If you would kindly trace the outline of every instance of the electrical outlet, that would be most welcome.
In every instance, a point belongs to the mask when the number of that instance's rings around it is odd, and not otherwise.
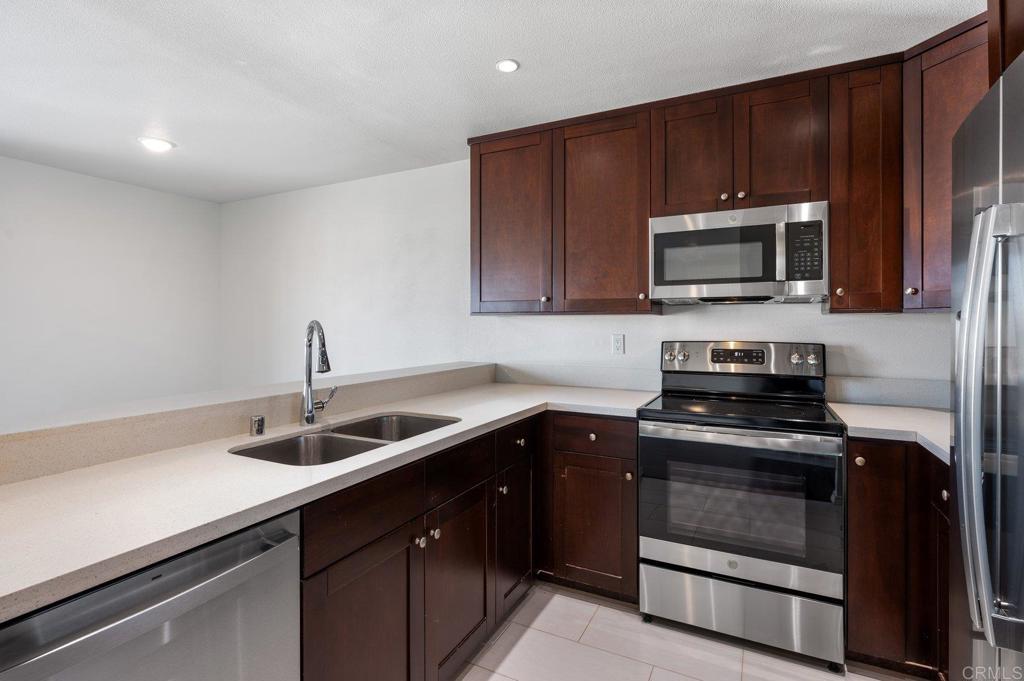
[[[617,355],[625,355],[625,334],[612,334],[612,354]]]

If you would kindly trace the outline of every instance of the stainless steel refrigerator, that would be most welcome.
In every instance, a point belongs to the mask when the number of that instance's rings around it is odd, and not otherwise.
[[[949,618],[949,670],[951,679],[980,680],[1024,679],[1024,544],[1024,485],[1017,469],[1024,442],[1024,252],[1024,59],[1017,60],[970,114],[953,139],[953,171],[952,294],[954,325],[954,442],[951,473],[956,507],[950,545]]]

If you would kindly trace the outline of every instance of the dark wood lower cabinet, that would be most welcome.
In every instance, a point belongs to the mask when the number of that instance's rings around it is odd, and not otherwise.
[[[426,681],[453,678],[467,660],[486,639],[495,622],[493,547],[494,538],[491,512],[494,490],[493,480],[475,487],[427,514],[427,540],[425,570],[426,666]]]
[[[556,451],[554,458],[554,575],[563,580],[594,588],[628,600],[635,600],[637,596],[637,487],[635,461],[622,458]]]
[[[529,589],[532,579],[532,478],[531,467],[528,461],[510,467],[498,474],[496,481],[496,522],[497,528],[495,584],[496,615],[499,620],[508,614]]]
[[[948,552],[950,526],[948,518],[948,466],[917,444],[850,439],[848,446],[847,617],[847,657],[923,677],[941,678],[948,666]]]
[[[303,681],[422,681],[424,677],[424,550],[416,542],[424,533],[424,519],[418,518],[302,582],[302,625]]]

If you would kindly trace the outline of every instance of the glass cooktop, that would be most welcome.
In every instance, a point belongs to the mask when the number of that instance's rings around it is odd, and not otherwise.
[[[821,401],[786,401],[744,398],[714,398],[683,394],[661,394],[638,411],[640,419],[730,426],[742,428],[773,429],[787,431],[823,432],[841,434],[843,430],[843,422]]]

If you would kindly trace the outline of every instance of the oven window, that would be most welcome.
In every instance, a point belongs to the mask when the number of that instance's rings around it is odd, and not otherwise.
[[[660,233],[654,235],[654,285],[695,285],[721,283],[776,282],[776,228],[774,224]]]
[[[843,567],[843,517],[841,463],[840,457],[817,456],[722,445],[673,441],[641,436],[640,532],[643,536],[839,573]]]

